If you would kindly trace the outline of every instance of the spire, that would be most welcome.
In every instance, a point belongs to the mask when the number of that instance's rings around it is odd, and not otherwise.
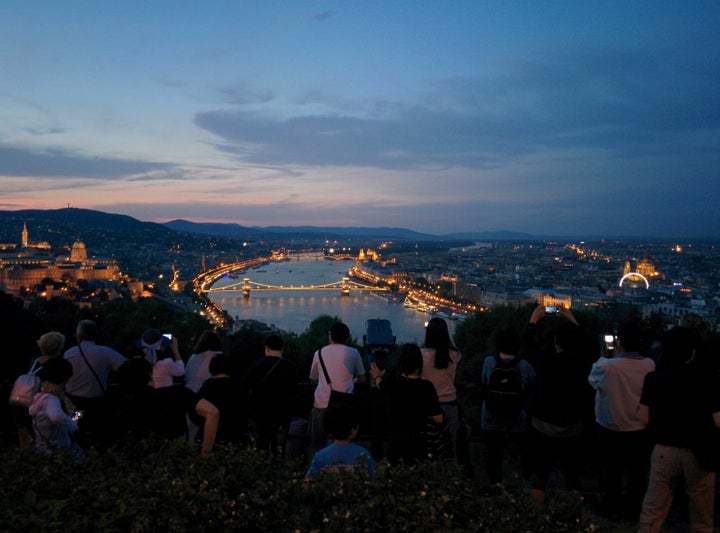
[[[21,242],[21,244],[23,248],[27,248],[29,244],[29,235],[27,227],[26,222],[24,222],[22,233]]]

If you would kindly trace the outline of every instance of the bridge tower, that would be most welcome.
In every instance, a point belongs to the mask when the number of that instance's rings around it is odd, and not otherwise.
[[[250,279],[248,278],[244,278],[243,280],[242,293],[244,297],[248,298],[250,295],[251,286],[250,285]]]
[[[349,277],[343,277],[342,279],[341,290],[341,294],[344,296],[348,296],[350,293],[350,287],[351,289]]]

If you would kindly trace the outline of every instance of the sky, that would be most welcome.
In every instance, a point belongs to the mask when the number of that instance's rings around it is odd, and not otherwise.
[[[720,237],[720,0],[477,1],[164,0],[115,2],[36,0],[0,1],[0,210],[82,208],[129,215],[144,221],[234,222],[245,226],[295,226],[400,227],[433,234],[506,230],[544,235],[592,237],[632,236],[686,238]]]

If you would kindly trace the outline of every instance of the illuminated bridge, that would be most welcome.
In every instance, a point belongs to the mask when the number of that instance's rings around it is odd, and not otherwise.
[[[202,291],[206,293],[223,292],[241,292],[245,296],[249,296],[251,291],[327,291],[325,290],[340,291],[342,295],[347,295],[352,291],[385,291],[390,290],[387,288],[361,284],[351,280],[347,277],[343,277],[342,280],[322,285],[308,285],[292,286],[272,285],[264,284],[252,281],[248,278],[244,278],[242,282],[237,282],[221,287],[211,287]]]

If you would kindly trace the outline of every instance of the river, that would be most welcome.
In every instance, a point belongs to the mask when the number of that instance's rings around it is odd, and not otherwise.
[[[252,319],[275,326],[280,329],[300,334],[306,330],[313,319],[322,314],[337,316],[349,326],[352,335],[361,345],[367,319],[378,318],[389,320],[397,343],[410,342],[422,343],[424,339],[424,324],[431,317],[427,313],[405,307],[400,303],[392,302],[381,295],[365,291],[353,291],[348,295],[343,295],[338,291],[293,291],[253,290],[247,298],[239,292],[214,292],[210,294],[213,301],[230,315],[241,320]],[[274,286],[316,286],[340,281],[354,264],[351,260],[342,261],[308,258],[300,258],[287,261],[269,263],[246,271],[235,279],[228,277],[222,278],[214,284],[213,288],[225,287],[248,277],[253,282]],[[452,334],[456,322],[448,320],[448,325]]]

